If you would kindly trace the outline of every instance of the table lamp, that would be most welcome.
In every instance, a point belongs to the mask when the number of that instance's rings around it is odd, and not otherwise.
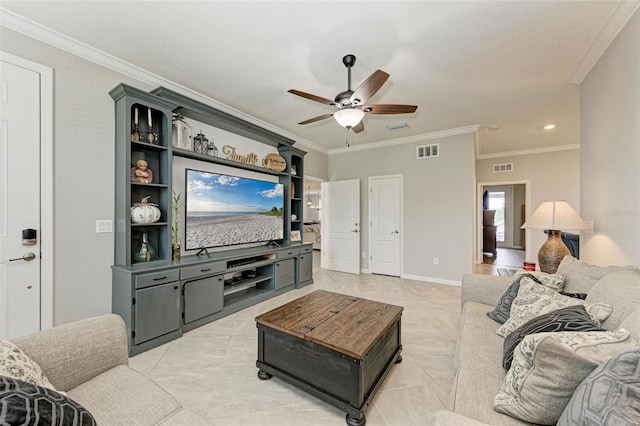
[[[561,230],[584,230],[590,228],[566,201],[545,201],[537,208],[529,218],[521,227],[521,229],[540,229],[547,230],[548,234],[548,238],[541,247],[538,253],[538,260],[541,272],[550,273],[555,273],[560,263],[565,256],[570,254],[568,249],[561,240]]]

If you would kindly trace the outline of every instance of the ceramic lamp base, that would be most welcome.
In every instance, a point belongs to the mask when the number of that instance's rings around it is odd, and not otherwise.
[[[541,247],[538,253],[538,259],[541,271],[543,272],[552,274],[556,272],[560,263],[565,256],[570,255],[569,251],[562,241],[561,236],[561,230],[548,230],[548,237],[544,244]]]

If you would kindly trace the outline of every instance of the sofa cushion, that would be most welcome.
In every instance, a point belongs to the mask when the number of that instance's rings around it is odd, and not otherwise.
[[[55,391],[55,387],[51,384],[38,364],[29,357],[18,347],[6,339],[0,338],[0,375],[6,376],[21,380],[31,384],[48,388]]]
[[[498,392],[502,384],[503,380],[500,378],[484,374],[469,368],[461,368],[458,372],[454,384],[454,396],[451,407],[452,410],[457,413],[491,425],[498,425],[502,426],[513,425],[522,425],[522,421],[498,412],[493,409],[492,404],[494,395]]]
[[[620,324],[620,327],[625,329],[630,332],[630,333],[636,340],[640,341],[640,305]]]
[[[590,290],[586,299],[587,303],[605,303],[614,307],[613,311],[610,317],[603,323],[603,327],[610,329],[615,329],[620,327],[621,322],[631,314],[640,304],[640,270],[620,270],[604,276]]]
[[[511,366],[514,351],[518,344],[528,335],[544,332],[579,331],[607,331],[597,326],[593,323],[584,306],[579,305],[577,306],[571,306],[547,313],[532,319],[512,332],[504,339],[503,348],[503,358],[502,365],[506,372]]]
[[[82,406],[66,396],[47,387],[40,386],[10,377],[0,376],[0,425],[21,425],[42,424],[72,426],[95,426],[96,422],[92,415]]]
[[[639,344],[623,329],[614,331],[542,333],[526,336],[514,352],[513,364],[506,376],[500,390],[494,399],[494,408],[498,411],[528,422],[547,425],[556,423],[578,385],[601,363],[618,354],[634,349]]]
[[[558,421],[558,425],[563,426],[598,425],[640,425],[640,406],[638,406],[640,399],[640,348],[617,356],[594,369],[588,377],[578,386]]]
[[[510,318],[495,332],[500,336],[505,337],[516,329],[532,319],[546,313],[569,306],[584,305],[587,312],[595,324],[599,326],[611,314],[612,308],[610,305],[598,303],[588,304],[584,301],[579,299],[560,295],[555,291],[534,282],[526,276],[521,282],[518,294],[514,300],[512,305]]]
[[[484,329],[478,327],[466,326],[461,329],[459,338],[457,354],[457,362],[456,366],[461,368],[479,372],[493,376],[501,380],[504,376],[504,371],[501,366],[502,356],[502,343],[503,339],[495,334],[495,330]],[[496,323],[485,316],[483,319],[494,324]]]
[[[494,309],[486,315],[501,324],[503,324],[508,320],[512,303],[516,296],[517,296],[521,280],[526,277],[538,283],[561,292],[564,287],[564,276],[556,274],[548,274],[541,272],[528,272],[516,274],[510,285],[502,296]]]
[[[581,261],[571,256],[565,256],[561,262],[556,273],[561,274],[565,277],[565,286],[564,291],[571,292],[589,293],[592,287],[604,276],[621,270],[633,270],[638,268],[631,266],[610,266],[604,267],[591,264]]]
[[[179,409],[181,405],[173,397],[154,382],[127,366],[117,366],[67,392],[69,396],[87,408],[93,415],[99,425],[120,425],[155,424]]]

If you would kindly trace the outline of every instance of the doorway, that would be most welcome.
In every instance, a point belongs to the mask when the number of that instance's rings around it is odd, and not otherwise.
[[[304,176],[304,190],[303,237],[303,242],[312,244],[313,251],[322,251],[322,207],[321,184],[327,180],[308,176]]]
[[[402,215],[402,175],[381,176],[369,177],[369,239],[369,251],[370,255],[369,264],[370,272],[374,274],[380,274],[400,277],[402,257],[401,253],[402,243],[401,221]]]
[[[478,227],[477,263],[496,266],[521,267],[528,249],[525,230],[520,229],[526,218],[530,202],[529,181],[515,181],[510,182],[482,183],[478,185],[478,216],[477,229]]]
[[[322,215],[322,239],[323,249],[321,253],[321,267],[326,269],[355,274],[360,274],[360,179],[326,182],[321,183],[323,204]]]
[[[4,130],[0,134],[0,160],[3,177],[0,191],[0,336],[13,337],[52,327],[53,321],[53,70],[49,67],[0,51],[0,64],[2,68],[0,86],[0,102],[2,110],[0,125]],[[35,179],[13,176],[12,171],[22,164],[28,164],[27,170],[35,163],[40,165],[32,175]],[[13,133],[11,129],[22,129],[19,134]],[[35,238],[25,238],[26,234],[35,234]]]

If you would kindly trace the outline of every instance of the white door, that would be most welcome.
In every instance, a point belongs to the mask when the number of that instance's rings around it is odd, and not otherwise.
[[[2,61],[0,65],[0,285],[0,336],[11,338],[40,330],[40,183],[40,75],[36,72]],[[34,230],[36,234],[35,242],[23,240],[23,230]]]
[[[321,186],[323,203],[322,216],[322,267],[327,269],[356,274],[360,274],[360,180],[348,180],[333,182],[323,182]]]
[[[370,269],[371,273],[395,276],[400,276],[401,270],[400,260],[401,256],[401,188],[402,179],[401,175],[391,176],[369,177],[369,204],[370,232],[369,236],[370,246]]]

